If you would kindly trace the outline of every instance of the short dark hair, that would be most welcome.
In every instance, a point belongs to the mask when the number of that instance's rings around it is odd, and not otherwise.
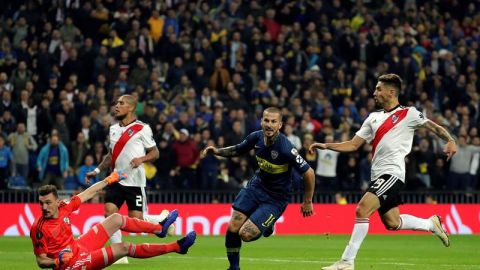
[[[385,84],[394,88],[395,88],[396,92],[397,97],[398,96],[402,87],[402,79],[397,74],[389,73],[391,74],[387,74],[381,75],[378,79],[379,82],[383,82]]]
[[[52,185],[44,185],[44,186],[39,187],[37,192],[39,196],[45,196],[51,193],[53,194],[55,198],[58,198],[58,192],[56,186]]]
[[[279,114],[280,119],[282,120],[283,118],[283,114],[281,110],[277,107],[269,107],[265,109],[264,112],[273,113]]]

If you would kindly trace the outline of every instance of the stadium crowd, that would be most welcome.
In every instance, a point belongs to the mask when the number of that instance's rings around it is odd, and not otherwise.
[[[480,1],[339,1],[307,1],[217,0],[197,1],[175,0],[27,0],[0,2],[0,189],[25,185],[31,187],[53,180],[59,188],[76,189],[86,187],[83,176],[97,166],[106,153],[112,106],[118,96],[128,93],[138,98],[137,114],[140,120],[151,125],[161,156],[154,164],[147,164],[148,184],[154,189],[239,189],[254,172],[257,163],[252,155],[226,160],[211,155],[201,160],[198,152],[206,145],[224,146],[239,143],[249,132],[259,129],[260,112],[268,106],[279,106],[284,112],[284,132],[317,173],[317,190],[364,190],[370,178],[371,147],[367,145],[357,154],[339,154],[328,150],[312,153],[305,151],[313,141],[342,141],[351,137],[371,111],[376,110],[372,94],[378,76],[387,72],[399,74],[405,80],[400,99],[403,105],[416,107],[426,116],[450,130],[458,139],[458,152],[448,164],[442,153],[441,142],[426,131],[417,132],[412,153],[407,159],[407,189],[478,190],[480,155],[479,117],[480,113],[480,62],[478,58],[480,37]]]

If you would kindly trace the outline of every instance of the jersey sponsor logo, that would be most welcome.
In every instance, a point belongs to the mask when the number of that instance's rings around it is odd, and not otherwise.
[[[296,161],[298,164],[302,164],[304,161],[304,159],[299,155],[296,156]]]
[[[65,221],[63,222],[70,225],[70,221],[69,217],[64,217],[63,221]]]
[[[372,151],[373,155],[375,155],[376,147],[377,147],[379,143],[385,135],[387,133],[391,130],[407,116],[408,110],[409,109],[403,109],[397,111],[393,114],[385,121],[381,124],[375,133],[375,135],[372,142]],[[395,116],[396,120],[394,121],[393,117],[394,118]]]
[[[131,137],[132,137],[132,136],[134,132],[131,128],[129,129],[128,129],[127,133],[128,131],[128,136]]]
[[[260,157],[256,156],[257,162],[259,166],[260,169],[268,173],[273,174],[279,174],[287,172],[289,168],[289,165],[287,164],[274,164]]]
[[[272,159],[276,159],[278,157],[279,153],[277,151],[273,150],[272,152],[271,150],[271,155]]]

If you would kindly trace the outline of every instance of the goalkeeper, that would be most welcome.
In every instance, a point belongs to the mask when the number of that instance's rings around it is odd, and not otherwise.
[[[73,238],[69,216],[74,211],[78,209],[81,203],[90,199],[98,192],[108,185],[118,182],[126,178],[125,174],[113,172],[110,176],[90,187],[81,193],[72,197],[69,202],[59,200],[56,187],[52,185],[45,185],[38,189],[39,200],[43,215],[37,218],[31,228],[30,237],[32,241],[37,264],[41,268],[66,269],[72,270],[77,269],[102,269],[110,265],[117,260],[125,256],[137,258],[149,258],[167,253],[176,252],[180,254],[186,254],[190,246],[194,244],[196,236],[194,231],[190,232],[183,238],[175,242],[164,244],[136,244],[123,242],[104,247],[110,236],[119,229],[127,232],[142,233],[152,233],[162,238],[166,236],[169,227],[176,219],[179,214],[176,210],[172,211],[166,219],[158,224],[152,223],[134,218],[123,216],[118,213],[111,215],[102,222],[94,226],[77,239]]]

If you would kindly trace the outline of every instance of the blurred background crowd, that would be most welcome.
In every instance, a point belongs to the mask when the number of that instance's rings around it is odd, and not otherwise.
[[[146,164],[148,184],[152,189],[239,189],[257,169],[253,154],[227,160],[211,156],[200,160],[199,151],[207,145],[225,146],[239,143],[251,132],[258,129],[262,110],[269,106],[279,106],[285,114],[283,131],[317,173],[317,190],[364,190],[370,178],[371,147],[367,145],[357,153],[341,154],[330,151],[310,153],[306,150],[313,141],[342,141],[351,138],[371,111],[376,110],[372,95],[378,75],[397,72],[405,81],[400,98],[402,104],[418,108],[430,119],[446,127],[458,140],[458,153],[447,163],[442,152],[443,142],[423,129],[416,133],[413,150],[407,159],[407,189],[478,190],[480,155],[479,115],[480,65],[480,1],[440,0],[368,1],[312,0],[308,1],[216,0],[199,1],[173,0],[20,0],[0,2],[0,189],[37,186],[44,181],[53,181],[62,189],[85,188],[84,175],[95,168],[107,152],[109,126],[114,122],[111,113],[115,100],[124,93],[138,97],[138,119],[151,125],[161,156],[154,164]]]

